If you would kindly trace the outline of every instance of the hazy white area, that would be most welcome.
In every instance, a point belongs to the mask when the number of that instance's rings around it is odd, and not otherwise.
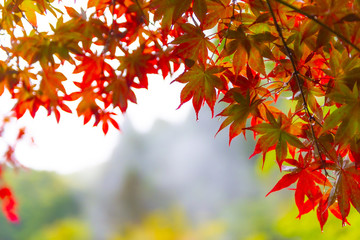
[[[102,131],[101,124],[97,127],[93,127],[91,123],[83,126],[83,118],[77,117],[76,112],[72,114],[62,112],[59,125],[56,121],[54,115],[48,116],[44,109],[40,109],[34,120],[27,112],[18,122],[17,127],[26,126],[30,136],[34,137],[35,145],[28,141],[22,142],[16,150],[16,155],[21,162],[26,166],[37,169],[53,170],[62,173],[71,173],[100,163],[108,159],[111,155],[122,133],[111,126],[107,135],[105,136]],[[183,105],[181,109],[175,110],[179,105],[179,98],[182,85],[174,83],[170,85],[169,81],[165,81],[155,76],[150,81],[148,90],[135,90],[138,100],[138,105],[133,104],[129,105],[128,110],[125,116],[120,115],[116,117],[120,125],[120,128],[124,127],[124,120],[127,119],[136,130],[140,132],[145,132],[149,130],[156,119],[162,119],[171,122],[180,122],[184,120],[188,114],[190,108],[189,104]],[[1,106],[8,105],[10,110],[11,104],[6,96],[1,96],[0,101]],[[15,137],[15,132],[8,132],[8,137]]]
[[[70,173],[102,162],[108,159],[113,151],[121,133],[110,125],[108,134],[104,136],[100,123],[98,127],[92,127],[91,121],[88,125],[83,126],[83,118],[77,117],[76,110],[76,105],[72,105],[73,114],[62,112],[60,122],[58,125],[54,116],[48,116],[44,108],[40,109],[35,118],[31,118],[28,112],[20,119],[14,128],[7,132],[6,137],[12,138],[16,137],[16,127],[26,126],[28,134],[33,137],[35,141],[35,145],[28,141],[18,145],[16,151],[16,155],[19,161],[26,166],[37,169],[52,170],[62,173]],[[134,91],[137,97],[137,105],[130,103],[125,117],[119,111],[119,116],[115,117],[120,125],[120,128],[124,127],[123,123],[127,119],[138,132],[145,132],[149,130],[156,119],[162,119],[171,122],[182,122],[186,117],[190,108],[190,104],[183,105],[181,109],[176,110],[180,103],[180,92],[182,88],[181,84],[175,83],[170,85],[171,79],[164,80],[160,77],[152,74],[149,78],[149,89],[135,89]],[[0,99],[1,108],[0,114],[4,114],[8,113],[15,101],[10,101],[9,94],[4,94]],[[50,16],[46,17],[38,15],[38,27],[39,31],[47,31],[49,28],[47,22],[56,23],[56,19]],[[75,78],[81,78],[83,74],[71,75],[74,67],[69,64],[61,67],[63,73],[71,80],[80,81]],[[76,4],[68,4],[76,9],[80,12],[81,7],[86,8],[86,1],[76,1]],[[70,80],[64,84],[66,88],[70,92],[78,90]],[[57,7],[66,13],[65,9],[59,5]],[[28,29],[30,32],[31,27],[29,24]],[[29,23],[24,22],[25,27]],[[3,139],[10,142],[11,140]]]

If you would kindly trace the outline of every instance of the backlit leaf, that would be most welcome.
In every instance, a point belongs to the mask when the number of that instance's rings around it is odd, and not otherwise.
[[[220,78],[220,74],[226,69],[222,67],[211,66],[209,67],[202,65],[195,65],[175,80],[173,80],[182,83],[186,83],[186,85],[181,92],[181,103],[179,107],[183,104],[188,101],[192,98],[193,105],[198,119],[198,113],[205,100],[213,114],[217,94],[215,89],[222,91],[227,89],[227,83],[224,79]]]

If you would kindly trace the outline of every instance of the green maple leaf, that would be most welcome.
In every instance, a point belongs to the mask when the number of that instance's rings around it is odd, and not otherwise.
[[[339,143],[340,141],[343,145],[347,145],[360,131],[360,102],[358,88],[356,83],[352,91],[345,85],[341,84],[338,89],[330,94],[329,98],[338,103],[343,104],[340,108],[337,109],[328,116],[325,120],[323,127],[322,132],[325,132],[338,126],[335,137],[335,142]]]

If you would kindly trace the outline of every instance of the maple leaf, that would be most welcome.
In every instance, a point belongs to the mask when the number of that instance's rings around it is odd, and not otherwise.
[[[281,168],[282,163],[286,158],[288,150],[288,145],[290,145],[299,148],[305,148],[304,144],[299,140],[297,136],[301,133],[301,129],[299,128],[298,124],[293,124],[289,117],[282,113],[278,114],[277,121],[274,116],[270,111],[266,111],[267,121],[268,119],[269,123],[261,123],[248,129],[256,132],[262,135],[259,139],[256,145],[255,150],[252,156],[261,152],[263,152],[263,160],[265,160],[265,156],[268,151],[275,146],[276,156],[276,160],[280,168]]]
[[[181,83],[186,83],[185,87],[182,89],[180,98],[181,102],[179,108],[183,104],[188,101],[192,98],[193,105],[196,113],[196,117],[198,120],[198,113],[205,100],[214,115],[214,108],[216,100],[216,88],[220,91],[227,90],[227,81],[223,78],[219,77],[219,74],[225,71],[225,67],[213,66],[205,66],[201,64],[198,65],[196,64],[187,71],[174,80]]]
[[[269,94],[269,90],[261,86],[260,85],[261,81],[260,74],[256,74],[250,67],[251,66],[247,65],[246,70],[246,74],[245,76],[241,75],[235,75],[232,71],[228,70],[224,73],[228,79],[229,79],[233,86],[233,88],[237,88],[242,95],[246,95],[247,91],[248,91],[253,94],[265,95]]]
[[[56,68],[49,67],[51,68],[44,69],[43,73],[38,74],[43,77],[40,86],[41,91],[47,95],[49,98],[57,100],[58,96],[57,92],[60,91],[66,95],[66,91],[62,83],[64,81],[68,79],[60,72],[56,71]]]
[[[269,59],[275,59],[269,48],[264,44],[275,41],[277,38],[269,32],[265,32],[252,34],[247,34],[251,31],[242,25],[241,25],[235,30],[227,30],[225,36],[226,38],[230,40],[226,45],[221,55],[225,56],[233,54],[233,63],[235,74],[238,74],[247,62],[251,67],[251,68],[260,73],[266,75],[265,69],[264,58],[265,57]]]
[[[101,81],[101,79],[105,76],[105,72],[111,76],[115,75],[114,74],[114,71],[112,67],[105,61],[104,57],[91,53],[90,57],[85,55],[78,56],[75,58],[81,62],[77,65],[74,70],[73,73],[79,73],[84,71],[83,80],[81,84],[81,88],[86,88],[90,86],[95,81]]]
[[[350,149],[349,149],[351,154],[349,156],[351,161],[352,160],[355,164],[355,168],[358,169],[360,168],[360,141],[358,137],[356,135],[354,138],[350,140]]]
[[[101,16],[109,5],[111,4],[111,0],[89,0],[87,4],[87,8],[90,8],[95,7],[96,11],[98,16]]]
[[[191,24],[186,23],[179,26],[184,30],[185,34],[176,38],[171,44],[179,44],[174,49],[172,55],[182,58],[186,60],[191,60],[194,64],[197,58],[202,64],[206,64],[208,57],[208,51],[214,52],[216,48],[214,44],[205,35],[200,27],[197,27]]]
[[[227,30],[226,33],[225,37],[230,40],[226,45],[221,54],[221,56],[227,56],[233,54],[233,64],[236,76],[245,65],[248,59],[249,53],[250,55],[251,44],[250,40],[248,38],[245,33],[244,28],[243,26],[239,26],[236,30],[237,31],[231,30]]]
[[[220,113],[216,116],[222,116],[227,117],[223,122],[220,127],[217,133],[229,125],[230,125],[229,134],[229,144],[231,144],[232,139],[237,136],[242,132],[245,133],[246,122],[248,118],[252,116],[255,117],[261,117],[259,110],[259,104],[263,101],[254,96],[252,98],[248,90],[246,96],[243,96],[241,92],[238,92],[236,88],[232,88],[227,92],[222,101],[228,101],[229,98],[232,98],[234,101]]]
[[[336,142],[345,145],[349,144],[350,140],[354,138],[360,131],[360,104],[358,88],[356,83],[352,91],[345,85],[340,84],[338,89],[329,94],[329,98],[338,103],[342,104],[342,106],[334,111],[329,116],[325,118],[325,122],[323,127],[322,132],[325,132],[339,125],[339,126],[336,132],[335,139]]]
[[[230,3],[230,0],[211,0],[206,2],[207,8],[207,13],[201,23],[201,27],[204,29],[210,29],[214,27],[219,23],[221,24],[222,23],[218,20],[222,18],[225,19],[229,19],[232,17],[233,13],[233,8]],[[194,7],[194,11],[196,15],[195,9]]]
[[[327,222],[328,216],[327,203],[328,199],[323,197],[322,197],[319,202],[319,204],[316,213],[317,213],[317,217],[320,224],[321,230],[323,230],[323,228],[326,222]]]
[[[161,23],[163,28],[170,29],[170,26],[176,22],[190,7],[192,0],[170,0],[172,1],[164,0],[155,0],[151,2],[149,7],[152,9],[155,9],[154,14],[154,19],[159,21],[162,17],[162,19]],[[198,12],[202,12],[200,8]]]
[[[96,120],[94,124],[94,126],[97,126],[101,120],[102,124],[102,129],[105,135],[107,134],[109,126],[109,121],[116,129],[120,130],[118,123],[112,118],[113,115],[117,115],[115,113],[107,111],[102,111],[99,113],[99,117]]]
[[[37,13],[41,13],[41,12],[37,6],[36,2],[34,1],[29,0],[25,0],[17,7],[23,11],[28,20],[33,26],[37,26],[37,24],[36,11]]]
[[[34,118],[36,113],[40,106],[42,106],[42,100],[41,102],[39,95],[38,97],[35,90],[34,89],[34,85],[29,88],[25,87],[21,88],[19,88],[19,92],[14,93],[14,97],[17,99],[17,103],[14,106],[12,110],[15,114],[15,115],[18,119],[22,117],[28,109],[28,112],[29,110],[31,116]]]
[[[148,29],[144,29],[144,25],[149,23],[149,15],[147,11],[144,11],[145,5],[149,4],[142,0],[137,0],[135,1],[128,1],[120,2],[120,6],[119,10],[113,10],[114,14],[122,14],[122,9],[123,7],[125,12],[124,16],[127,21],[119,23],[118,27],[126,30],[120,34],[121,41],[125,42],[129,45],[138,39],[139,36],[141,39],[143,34],[150,35]],[[113,29],[115,29],[116,24],[113,23]],[[139,42],[142,44],[142,41]]]
[[[323,94],[322,90],[314,87],[314,83],[310,81],[304,81],[302,85],[302,91],[308,107],[313,112],[315,116],[317,116],[320,121],[323,119],[323,112],[318,102],[317,97],[322,96]],[[293,99],[298,101],[297,102],[297,103],[295,111],[298,112],[303,108],[303,100],[301,95],[296,93],[300,92],[299,91],[298,87],[293,85],[294,84],[290,84],[292,88],[293,93],[295,93]]]
[[[348,160],[344,160],[340,155],[336,162],[336,169],[335,173],[336,179],[330,192],[328,202],[329,207],[337,201],[341,215],[342,220],[344,224],[348,215],[350,211],[350,202],[354,206],[357,211],[360,212],[360,184],[359,186],[360,178],[360,174],[358,170],[354,167],[354,163],[349,162]]]
[[[122,112],[125,112],[127,108],[128,104],[128,100],[134,103],[136,103],[136,97],[134,93],[130,88],[127,83],[125,78],[118,76],[120,77],[116,77],[116,79],[112,80],[106,88],[105,86],[104,92],[109,94],[108,95],[110,100],[114,107],[119,107]]]
[[[158,58],[158,65],[160,70],[161,68],[162,75],[164,79],[170,74],[170,75],[178,70],[180,66],[180,62],[176,59],[174,59],[171,53],[173,49],[170,47],[164,50],[163,51],[161,47],[158,47],[159,51],[157,56]],[[173,64],[173,68],[171,67],[171,63]]]
[[[15,89],[17,92],[17,88],[22,85],[26,87],[30,87],[30,83],[32,79],[36,79],[36,75],[32,73],[29,72],[29,69],[19,70],[17,70],[11,67],[12,66],[7,66],[6,63],[1,61],[0,64],[0,93],[3,93],[6,88],[10,93],[14,95],[15,93]]]
[[[330,191],[327,191],[326,194],[323,195],[319,202],[317,210],[317,217],[319,221],[321,229],[322,231],[324,226],[327,221],[328,217],[328,211],[329,211],[337,218],[341,220],[342,220],[341,212],[340,211],[339,205],[337,202],[333,203],[330,207],[328,204],[328,202]],[[345,224],[346,222],[349,226],[350,224],[345,217]]]
[[[156,49],[155,47],[149,47],[144,43],[134,51],[131,53],[125,53],[126,55],[118,58],[121,63],[117,70],[122,71],[126,70],[126,76],[125,76],[127,80],[129,85],[138,88],[148,88],[148,81],[147,74],[158,73],[158,69],[156,67],[156,56],[153,54]],[[139,82],[133,82],[137,76]]]
[[[299,210],[299,218],[304,214],[315,208],[319,201],[323,196],[320,189],[318,185],[332,187],[331,183],[327,179],[318,169],[319,167],[317,163],[312,162],[311,156],[308,152],[303,158],[301,152],[297,161],[293,159],[285,159],[285,161],[295,167],[283,166],[283,170],[291,172],[282,177],[266,196],[267,196],[271,193],[288,187],[297,181],[295,192],[295,201],[297,206]],[[305,201],[305,195],[308,199],[308,201]]]
[[[79,99],[81,99],[76,109],[78,116],[84,116],[84,124],[87,124],[90,120],[93,115],[95,117],[95,121],[97,124],[100,120],[100,115],[101,109],[96,102],[96,100],[100,100],[101,99],[101,95],[97,92],[97,88],[91,86],[89,87],[83,88],[82,87],[81,83],[77,83],[76,85],[81,88],[82,88],[80,92],[74,92],[66,96],[65,100],[72,101]]]

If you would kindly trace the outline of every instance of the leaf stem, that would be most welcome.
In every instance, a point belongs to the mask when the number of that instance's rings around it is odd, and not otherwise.
[[[314,129],[312,123],[314,121],[314,117],[312,116],[308,107],[303,89],[301,83],[298,70],[297,69],[293,56],[288,46],[282,33],[282,31],[279,25],[275,16],[275,14],[269,1],[270,0],[266,0],[268,6],[274,22],[274,24],[279,35],[281,39],[287,54],[291,62],[293,70],[294,70],[293,75],[296,81],[301,94],[301,97],[303,101],[303,106],[306,113],[308,117],[310,129],[314,142],[315,147],[321,161],[322,168],[324,169],[326,177],[328,174],[325,168],[325,160],[322,158],[318,141],[317,140]],[[276,1],[282,1],[280,0],[273,0]]]
[[[261,96],[261,99],[265,99],[264,100],[268,98],[268,95],[271,95],[274,91],[276,95],[277,94],[281,92],[281,91],[287,87],[287,84],[284,84],[284,85],[273,89],[265,94],[266,95]]]
[[[210,57],[210,64],[211,62],[212,61],[216,64],[217,62],[220,58],[219,56],[216,60],[217,61],[211,60],[213,59],[213,58],[215,54],[215,53],[221,44],[223,40],[223,38],[220,38],[219,42],[216,47],[212,53]]]
[[[110,43],[113,39],[112,39],[114,34],[115,24],[116,20],[114,16],[116,14],[114,14],[116,2],[115,0],[112,0],[111,5],[112,9],[111,14],[112,21],[108,34],[108,36],[105,42],[104,47],[102,51],[101,55],[105,56],[105,55],[108,50]]]
[[[282,85],[287,84],[287,82],[279,81],[270,81],[268,82],[267,82],[257,87],[258,88],[263,87],[269,84],[277,83],[281,83],[284,84]]]
[[[37,33],[41,36],[41,35],[38,30],[37,27],[32,24],[28,19],[24,13],[19,7],[20,6],[16,6],[16,7],[20,12],[22,16],[31,26],[35,31]]]
[[[200,28],[199,24],[198,24],[193,15],[192,13],[191,15],[191,19],[192,19],[194,23],[197,28]]]
[[[149,24],[150,22],[150,20],[148,18],[145,14],[138,0],[135,0],[135,2],[140,11],[140,12],[142,15],[142,17],[148,22],[145,24]],[[150,23],[153,25],[154,25],[154,23]]]

